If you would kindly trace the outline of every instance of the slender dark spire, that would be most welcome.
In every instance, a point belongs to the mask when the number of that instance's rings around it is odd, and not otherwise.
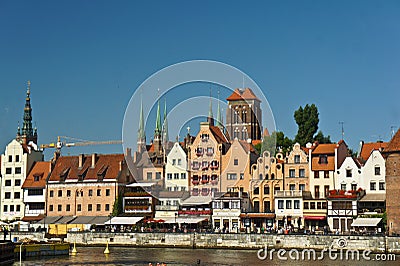
[[[140,115],[139,125],[138,134],[138,144],[139,142],[141,143],[145,141],[145,136],[144,123],[143,106],[143,102],[141,98]]]
[[[36,130],[33,129],[32,122],[32,110],[30,102],[30,85],[32,84],[28,80],[27,85],[26,100],[24,109],[23,122],[21,136],[22,137],[18,140],[22,141],[22,143],[26,144],[30,141],[35,141],[33,142],[37,143],[37,137]]]
[[[168,129],[167,112],[167,108],[166,99],[165,97],[164,112],[163,120],[162,133],[162,139],[164,144],[166,144],[169,140]]]
[[[160,103],[158,99],[157,109],[156,118],[155,136],[156,139],[156,136],[160,137],[161,135],[162,128],[161,125],[160,107]]]
[[[209,108],[207,121],[208,121],[210,126],[214,126],[214,122],[212,108],[212,101],[211,90],[211,86],[210,88],[210,99]]]

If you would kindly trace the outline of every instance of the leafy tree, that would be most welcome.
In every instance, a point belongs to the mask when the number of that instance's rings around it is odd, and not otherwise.
[[[284,157],[288,151],[290,151],[293,144],[293,141],[286,136],[284,134],[282,131],[278,131],[276,134],[276,144],[277,150],[282,150]]]
[[[330,139],[330,138],[329,134],[328,136],[324,136],[324,135],[321,130],[320,130],[314,138],[314,141],[318,141],[320,144],[327,143],[329,144],[332,143]]]
[[[309,142],[313,142],[315,133],[317,132],[318,128],[319,119],[319,115],[318,110],[315,104],[308,105],[308,103],[304,108],[300,106],[298,110],[296,110],[294,114],[294,118],[298,126],[298,131],[294,141],[299,143],[301,146],[305,146],[305,144]]]
[[[260,147],[260,154],[265,151],[269,151],[273,157],[277,150],[281,150],[285,154],[291,148],[292,144],[292,140],[285,136],[283,132],[279,131],[277,132],[273,132],[270,136],[266,136],[264,137],[262,142],[259,147]]]
[[[276,149],[276,132],[274,132],[269,136],[265,136],[262,141],[261,146],[261,154],[265,151],[269,151],[272,157],[275,153]]]
[[[123,209],[123,203],[122,205],[123,201],[122,203],[123,198],[122,195],[118,195],[114,203],[113,207],[112,216],[117,216],[123,212],[122,207]]]

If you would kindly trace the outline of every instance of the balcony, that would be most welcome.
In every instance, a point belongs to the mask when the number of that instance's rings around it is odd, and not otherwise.
[[[173,205],[156,205],[155,208],[156,212],[157,210],[160,211],[175,211],[179,210],[179,206]]]
[[[275,197],[280,197],[285,198],[296,197],[311,196],[311,193],[309,191],[293,190],[286,190],[282,191],[275,191]]]

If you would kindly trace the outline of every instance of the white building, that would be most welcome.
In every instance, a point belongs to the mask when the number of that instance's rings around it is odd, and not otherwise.
[[[276,228],[283,227],[288,227],[292,226],[298,228],[303,228],[303,197],[311,198],[311,193],[307,191],[295,190],[286,190],[284,191],[275,191],[275,205],[276,223]]]
[[[364,184],[361,167],[360,163],[355,159],[351,157],[346,157],[346,158],[341,166],[337,171],[335,182],[335,188],[346,191],[351,190],[356,190],[361,187],[361,188],[365,189]]]
[[[167,161],[165,173],[166,173],[165,178],[165,188],[169,191],[188,191],[189,185],[187,170],[187,156],[185,152],[178,142],[175,142],[171,150],[167,156]]]
[[[34,162],[43,160],[42,152],[34,150],[34,147],[22,144],[14,139],[6,147],[5,153],[2,154],[1,163],[1,186],[2,188],[0,197],[1,205],[1,214],[0,219],[9,221],[22,219],[24,216],[24,211],[25,207],[23,199],[23,191],[22,186],[28,173]]]
[[[18,127],[17,136],[6,147],[4,154],[1,155],[1,174],[0,213],[0,220],[18,220],[23,218],[25,207],[23,199],[23,191],[22,186],[34,162],[43,160],[43,153],[37,149],[37,129],[32,127],[32,109],[30,103],[30,83],[28,80],[28,85],[24,109],[23,124],[22,128]]]

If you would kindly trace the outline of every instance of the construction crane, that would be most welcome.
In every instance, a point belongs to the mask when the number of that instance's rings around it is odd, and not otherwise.
[[[53,143],[45,144],[40,145],[40,148],[43,150],[47,148],[55,148],[57,153],[61,153],[61,149],[64,147],[86,146],[93,145],[103,145],[118,144],[122,144],[122,140],[98,141],[92,141],[82,140],[70,137],[63,136],[59,136],[58,135],[57,142]],[[80,140],[77,142],[65,142],[61,141],[61,138],[75,140]]]

